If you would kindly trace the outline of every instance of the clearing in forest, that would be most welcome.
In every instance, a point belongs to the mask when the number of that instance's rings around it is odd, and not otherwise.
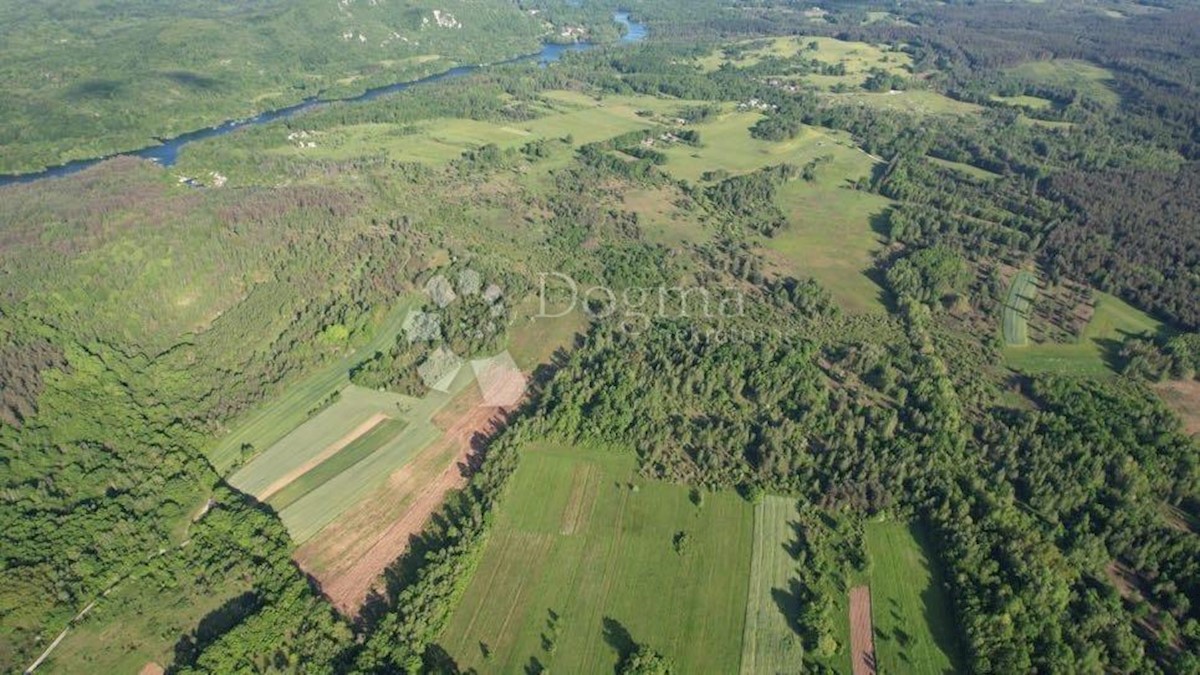
[[[1037,296],[1038,286],[1037,277],[1027,270],[1019,270],[1015,276],[1010,286],[1002,313],[1002,322],[1003,336],[1006,344],[1012,346],[1024,346],[1028,344],[1028,320],[1032,311],[1033,303]]]
[[[540,443],[523,448],[520,464],[500,505],[482,558],[440,642],[462,668],[498,673],[548,668],[560,672],[611,672],[634,643],[649,645],[676,661],[681,672],[736,672],[739,666],[753,530],[751,506],[734,493],[710,493],[694,499],[687,488],[640,478],[632,451],[606,448],[597,449]]]
[[[873,652],[879,670],[886,673],[941,673],[961,671],[958,643],[951,604],[944,590],[940,568],[929,558],[924,531],[918,525],[902,522],[867,522],[864,527],[865,542],[870,564],[867,579],[873,604],[870,614],[873,631]]]
[[[1079,339],[1072,343],[1042,343],[1004,349],[1006,360],[1010,367],[1028,373],[1048,372],[1100,376],[1114,374],[1121,343],[1126,337],[1145,333],[1156,334],[1164,328],[1162,323],[1114,296],[1097,291],[1093,315]]]

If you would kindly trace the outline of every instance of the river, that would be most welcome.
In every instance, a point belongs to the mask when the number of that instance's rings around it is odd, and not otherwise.
[[[228,121],[218,125],[186,133],[137,151],[117,153],[102,157],[76,161],[35,172],[0,176],[0,187],[20,183],[28,183],[44,179],[69,175],[83,170],[113,157],[126,155],[149,159],[167,167],[174,165],[182,148],[191,143],[224,135],[246,127],[265,124],[294,116],[305,111],[334,102],[347,103],[361,103],[406,90],[415,86],[461,77],[486,66],[462,66],[422,79],[378,87],[351,98],[332,100],[313,97],[291,106],[261,113],[250,118]],[[590,50],[597,45],[583,42],[571,44],[545,44],[540,52],[514,58],[492,65],[501,65],[535,60],[542,66],[560,60],[565,53]],[[612,18],[626,29],[619,43],[627,44],[642,41],[649,33],[643,24],[633,22],[628,12],[616,12]]]

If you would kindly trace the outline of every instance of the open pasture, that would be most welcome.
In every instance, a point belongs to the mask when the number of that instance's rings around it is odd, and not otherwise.
[[[635,457],[628,451],[561,446],[541,442],[526,448],[505,500],[501,503],[483,557],[440,642],[461,667],[488,672],[520,672],[527,667],[574,673],[610,672],[634,643],[647,644],[675,660],[681,672],[736,672],[739,668],[752,538],[752,508],[738,496],[730,493],[707,493],[698,504],[690,499],[688,488],[645,480],[637,475]]]

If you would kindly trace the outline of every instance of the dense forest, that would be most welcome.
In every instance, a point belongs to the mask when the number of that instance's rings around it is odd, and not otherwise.
[[[178,603],[205,596],[229,598],[176,636],[171,672],[458,672],[438,640],[479,559],[525,445],[536,438],[594,444],[635,455],[642,476],[708,490],[735,490],[751,503],[775,493],[804,503],[797,635],[811,653],[832,651],[830,578],[862,563],[861,522],[880,515],[912,519],[933,532],[967,666],[972,672],[1200,672],[1200,448],[1150,386],[1159,381],[1193,382],[1200,373],[1200,57],[1200,13],[1187,3],[1111,3],[1119,21],[1081,3],[823,3],[820,22],[791,2],[643,2],[631,8],[654,36],[646,44],[574,53],[552,67],[513,63],[360,105],[337,104],[188,150],[181,171],[220,164],[230,187],[193,188],[151,163],[120,157],[69,179],[0,188],[0,559],[0,665],[12,670],[30,663],[79,610],[127,580]],[[736,313],[639,321],[592,303],[577,347],[554,356],[507,427],[486,441],[481,463],[395,562],[358,618],[339,616],[291,558],[295,545],[273,509],[230,487],[204,451],[305,373],[356,353],[395,303],[471,266],[504,292],[441,307],[444,341],[466,358],[513,344],[519,306],[547,268],[615,291],[699,283],[737,295]],[[714,141],[704,125],[739,107],[759,113],[747,132],[752,140],[787,144],[815,127],[845,135],[872,170],[836,189],[888,204],[873,225],[882,243],[870,262],[886,311],[853,313],[815,276],[782,268],[766,253],[796,226],[784,197],[833,171],[833,144],[806,164],[779,160],[737,173],[706,167],[691,181],[669,172],[672,162],[698,157]],[[1124,335],[1106,350],[1115,371],[1104,376],[1007,368],[997,329],[1014,269],[1112,294],[1162,321],[1160,332]],[[443,163],[398,160],[367,142],[322,158],[278,151],[279,137],[373,127],[413,142],[432,125],[461,122],[516,127],[563,110],[560,91],[595,98],[642,95],[673,105],[670,115],[639,108],[644,128],[578,144],[568,132],[507,147],[477,142]],[[502,20],[503,41],[471,32],[447,60],[498,60],[547,35],[543,24],[583,26],[599,42],[615,38],[611,3],[477,3]],[[795,35],[890,45],[909,71],[866,70],[860,84],[810,90],[787,78],[846,77],[847,69],[806,52],[740,61],[766,38]],[[50,164],[51,138],[94,135],[93,154],[126,147],[130,118],[105,132],[54,115],[36,132],[25,101],[12,99],[13,123],[0,132],[11,168]],[[398,338],[346,371],[350,383],[410,396],[424,391],[416,369],[434,347]],[[858,104],[852,96],[929,93],[979,112],[932,115]],[[704,234],[688,242],[655,237],[661,224],[630,206],[629,195],[652,194]],[[1103,84],[1041,79],[1020,68],[1058,59],[1082,60],[1111,74]],[[646,646],[625,658],[622,672],[674,672],[668,658]],[[0,14],[42,26],[51,10],[12,7]],[[298,98],[320,91],[280,71],[271,76]],[[325,54],[312,68],[340,72],[363,64]],[[143,612],[113,599],[104,622]],[[695,63],[716,52],[723,64],[706,70]],[[159,20],[134,4],[129,20]]]

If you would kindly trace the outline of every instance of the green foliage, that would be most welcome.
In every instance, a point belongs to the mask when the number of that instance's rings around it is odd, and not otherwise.
[[[917,251],[897,261],[887,272],[887,282],[893,293],[901,300],[907,299],[935,306],[940,304],[950,295],[961,293],[970,279],[970,273],[965,262],[959,254],[945,247],[937,247]]]

